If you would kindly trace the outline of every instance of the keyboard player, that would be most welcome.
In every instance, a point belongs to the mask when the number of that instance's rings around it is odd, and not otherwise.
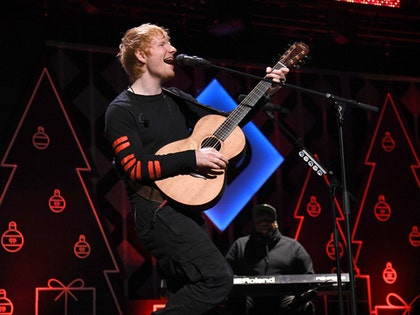
[[[236,276],[251,276],[303,274],[314,274],[312,259],[306,250],[297,240],[282,235],[278,228],[277,213],[275,208],[267,204],[259,204],[252,209],[254,224],[252,232],[248,235],[237,239],[226,254],[226,258],[230,264]],[[283,315],[287,314],[310,315],[316,314],[311,300],[317,295],[303,291],[301,295],[273,296],[271,292],[255,296],[229,296],[225,307],[227,315]]]

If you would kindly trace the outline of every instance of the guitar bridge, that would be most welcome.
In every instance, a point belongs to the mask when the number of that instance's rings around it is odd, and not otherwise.
[[[195,178],[199,178],[205,180],[209,179],[213,179],[217,177],[219,175],[221,175],[225,172],[218,170],[211,170],[211,171],[207,173],[203,173],[198,171],[192,171],[188,173],[191,176]]]

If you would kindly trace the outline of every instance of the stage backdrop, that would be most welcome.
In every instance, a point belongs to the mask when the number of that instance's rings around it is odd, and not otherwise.
[[[159,278],[155,262],[136,240],[125,191],[111,165],[112,152],[103,135],[105,110],[109,103],[128,83],[112,49],[99,50],[60,46],[48,47],[46,61],[34,75],[34,83],[22,108],[20,120],[7,140],[9,144],[1,154],[0,209],[0,305],[4,314],[123,314],[128,306],[151,300],[159,304]],[[277,208],[282,232],[299,240],[312,256],[317,274],[335,272],[337,264],[333,239],[333,213],[336,218],[339,242],[340,271],[348,272],[347,241],[345,235],[346,217],[350,217],[351,237],[357,280],[357,295],[360,315],[407,314],[418,306],[420,290],[420,243],[419,118],[420,78],[396,77],[374,74],[336,72],[323,69],[313,69],[309,66],[298,71],[292,71],[287,78],[289,83],[318,91],[321,95],[313,95],[285,86],[272,102],[282,107],[270,117],[263,111],[256,115],[253,122],[285,160],[250,199],[225,230],[221,231],[209,221],[212,238],[224,254],[236,238],[250,232],[252,226],[250,210],[255,203],[268,202]],[[378,108],[378,113],[348,106],[341,113],[344,137],[344,151],[350,211],[349,216],[345,215],[342,204],[342,190],[337,187],[334,204],[331,200],[330,178],[320,176],[309,167],[299,154],[303,144],[341,184],[343,178],[340,166],[337,111],[335,104],[322,94],[327,92],[366,103]],[[197,96],[215,79],[235,99],[251,90],[258,82],[221,71],[197,68],[179,68],[177,78],[167,85],[174,85]],[[317,297],[318,314],[335,314],[337,305],[336,296]],[[265,65],[235,65],[236,69],[256,75],[264,75]],[[288,125],[299,140],[299,145],[284,134],[279,125]]]

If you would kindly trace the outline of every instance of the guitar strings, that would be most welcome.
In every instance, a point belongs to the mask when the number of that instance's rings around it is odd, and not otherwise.
[[[224,141],[226,139],[255,104],[270,87],[271,83],[264,81],[260,81],[257,85],[244,99],[239,105],[243,106],[237,106],[233,111],[219,127],[214,133],[212,137],[209,137],[204,140],[201,147],[212,147],[220,150],[220,141]],[[272,68],[277,70],[286,66],[280,61]]]
[[[224,141],[231,133],[238,124],[245,116],[253,106],[248,104],[256,103],[260,97],[264,94],[269,87],[270,83],[261,81],[254,89],[251,93],[249,93],[241,103],[242,105],[246,104],[249,106],[237,106],[233,111],[219,127],[214,133],[212,137],[206,138],[203,142],[203,147],[207,147],[220,148],[220,141]]]

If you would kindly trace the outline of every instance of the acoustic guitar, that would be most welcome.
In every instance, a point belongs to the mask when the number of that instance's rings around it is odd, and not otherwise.
[[[209,115],[205,116],[198,121],[193,130],[190,137],[167,144],[157,151],[156,154],[161,155],[189,150],[195,150],[200,148],[211,147],[215,148],[230,160],[237,156],[244,150],[246,142],[244,134],[239,125],[247,114],[270,87],[272,83],[268,81],[261,80],[256,86],[227,117],[220,115]],[[188,208],[193,207],[202,211],[208,209],[217,203],[223,194],[226,183],[226,170],[212,170],[206,173],[201,172],[194,170],[186,172],[186,173],[163,179],[155,182],[158,188],[169,198],[173,201]],[[290,68],[296,66],[303,58],[307,56],[309,49],[307,45],[301,42],[296,42],[280,57],[278,63],[272,68],[277,69],[286,66]]]

